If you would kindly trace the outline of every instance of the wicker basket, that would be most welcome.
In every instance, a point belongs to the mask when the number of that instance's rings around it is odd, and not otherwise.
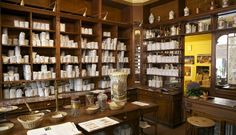
[[[32,129],[40,126],[41,122],[43,118],[43,116],[35,115],[23,115],[18,117],[17,116],[17,120],[22,124],[25,129]]]
[[[5,122],[7,123],[2,123],[1,122],[0,127],[9,127],[6,129],[1,129],[0,131],[0,135],[9,135],[12,130],[14,126],[14,124],[10,122]]]

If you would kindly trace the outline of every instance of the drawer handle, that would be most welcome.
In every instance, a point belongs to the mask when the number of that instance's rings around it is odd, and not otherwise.
[[[50,106],[51,104],[52,103],[48,103],[47,106]]]
[[[24,108],[22,107],[17,108],[20,110],[21,110]]]
[[[126,120],[127,118],[127,116],[124,116],[123,119]]]

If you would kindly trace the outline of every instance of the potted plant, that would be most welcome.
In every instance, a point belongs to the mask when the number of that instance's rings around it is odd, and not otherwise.
[[[190,98],[194,99],[198,99],[201,94],[202,96],[202,92],[200,88],[200,84],[196,82],[190,82],[187,86],[187,96]]]

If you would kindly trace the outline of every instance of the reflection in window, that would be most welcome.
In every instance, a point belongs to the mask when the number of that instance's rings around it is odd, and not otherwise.
[[[224,84],[235,85],[236,83],[236,33],[231,33],[227,35],[224,35],[218,38],[216,48],[216,84],[219,85],[226,85]]]

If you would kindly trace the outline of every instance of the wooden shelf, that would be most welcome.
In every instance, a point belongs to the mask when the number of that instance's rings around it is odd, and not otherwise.
[[[68,77],[66,78],[61,78],[57,80],[65,80],[76,79],[80,79],[80,77],[69,77],[71,78]]]
[[[53,65],[57,63],[55,63],[32,63],[35,65]]]
[[[85,34],[81,34],[82,37],[89,38],[94,38],[98,36],[95,35]]]
[[[31,63],[3,63],[3,65],[29,65]]]
[[[55,30],[49,30],[37,29],[32,29],[33,32],[46,32],[55,33]]]
[[[153,63],[146,63],[149,64],[182,64],[184,63],[174,62],[157,62]]]
[[[78,49],[78,47],[60,47],[60,49],[70,49],[75,50],[73,49]]]
[[[173,36],[168,36],[158,37],[147,39],[143,39],[146,41],[156,41],[164,39],[176,39],[181,37],[182,36],[184,35],[175,35]]]
[[[80,48],[83,50],[98,50],[98,48]]]
[[[197,32],[193,33],[186,33],[185,36],[191,36],[195,35],[208,34],[212,32],[212,30],[208,30],[210,31]]]
[[[79,77],[82,79],[90,79],[95,78],[99,78],[99,76],[87,76],[85,77]]]
[[[78,32],[60,32],[60,34],[67,35],[80,35],[80,33]]]
[[[82,62],[82,64],[98,64],[100,62]]]
[[[101,49],[104,51],[116,51],[118,50],[108,49]]]
[[[46,48],[55,49],[57,47],[49,46],[32,46],[32,48],[43,48],[41,49]]]
[[[110,36],[102,36],[103,39],[109,38],[113,38]]]
[[[147,76],[157,76],[166,77],[170,77],[183,78],[183,76],[173,76],[169,75],[171,76],[165,75],[155,75],[147,74]]]
[[[229,27],[231,28],[218,29],[217,29],[212,32],[218,32],[231,31],[235,31],[236,27]]]
[[[170,51],[183,51],[185,49],[166,49],[164,50],[147,50],[147,52],[157,52]]]
[[[16,45],[6,45],[2,44],[2,46],[7,47],[16,47],[17,46],[26,48],[30,48],[30,46],[22,45],[24,46]]]
[[[79,63],[67,62],[64,62],[60,64],[79,64],[77,65],[81,64]]]
[[[116,62],[102,62],[102,64],[116,64]]]
[[[38,79],[34,80],[25,80],[11,81],[7,81],[1,82],[4,84],[13,84],[26,83],[30,83],[40,81],[53,81],[56,79]]]
[[[32,30],[30,28],[18,27],[7,25],[2,25],[2,28],[6,28],[14,30],[25,31],[27,31]]]

